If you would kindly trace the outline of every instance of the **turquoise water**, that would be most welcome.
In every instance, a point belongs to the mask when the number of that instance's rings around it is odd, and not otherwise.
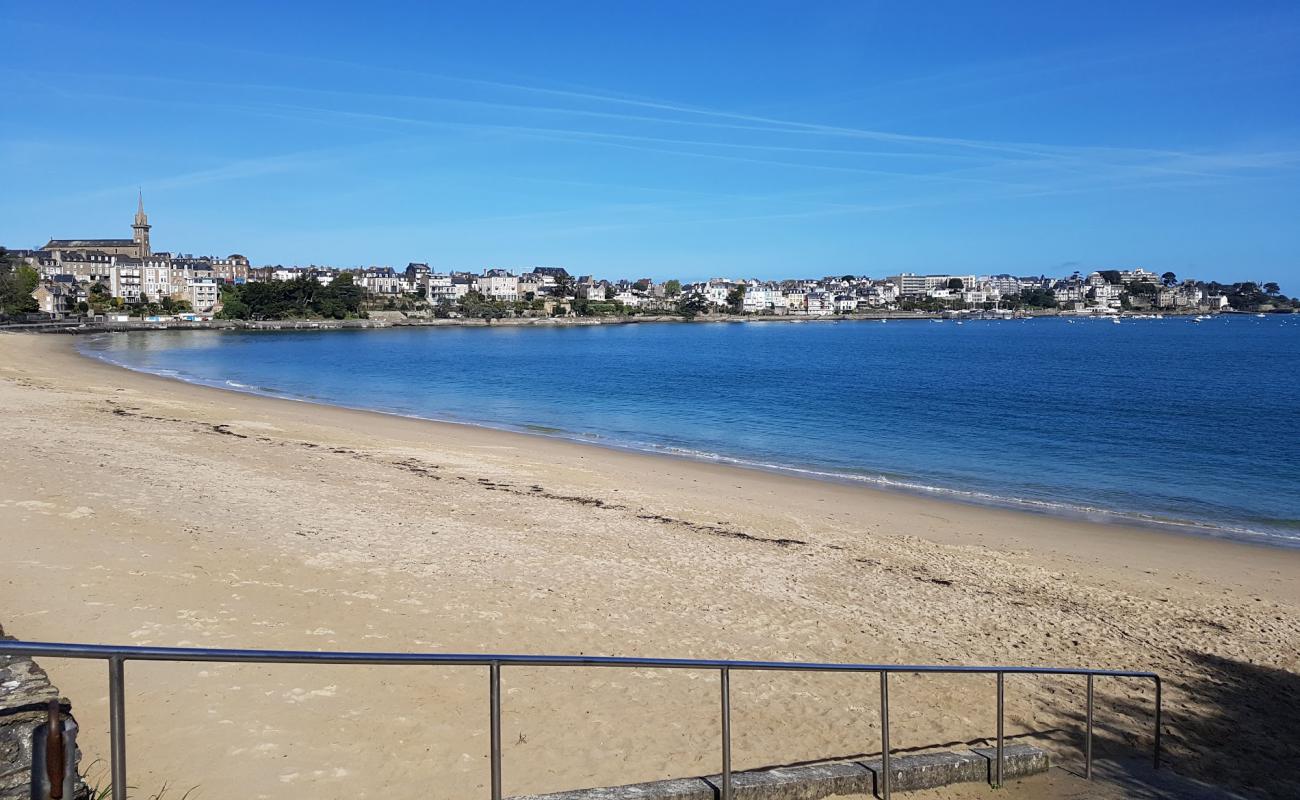
[[[1300,546],[1300,317],[1222,317],[1195,323],[1187,319],[1105,321],[1050,319],[1020,321],[658,324],[539,328],[432,328],[313,332],[179,331],[97,335],[80,340],[84,352],[125,366],[214,386],[443,420],[472,423],[772,469],[1052,513],[1183,527],[1190,531]]]

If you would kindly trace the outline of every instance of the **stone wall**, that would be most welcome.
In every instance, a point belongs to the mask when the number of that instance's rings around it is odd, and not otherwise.
[[[66,721],[71,721],[71,706],[69,701],[60,697],[57,688],[52,685],[45,671],[29,658],[0,655],[0,800],[31,800],[32,762],[36,730],[46,724],[48,701],[57,698]],[[85,788],[78,779],[73,797],[86,795]],[[79,749],[72,752],[74,767],[78,764],[80,757]],[[12,639],[0,627],[0,640]]]

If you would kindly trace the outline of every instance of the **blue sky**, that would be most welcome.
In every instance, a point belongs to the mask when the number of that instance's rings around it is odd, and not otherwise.
[[[8,52],[0,73],[7,122],[0,129],[0,245],[31,248],[51,236],[128,236],[137,185],[143,188],[157,249],[222,255],[239,251],[262,263],[403,264],[416,259],[443,269],[551,265],[613,277],[804,276],[920,271],[1037,274],[1134,265],[1201,278],[1278,280],[1286,291],[1300,293],[1300,5],[1293,2],[1044,3],[604,3],[243,4],[0,2]]]

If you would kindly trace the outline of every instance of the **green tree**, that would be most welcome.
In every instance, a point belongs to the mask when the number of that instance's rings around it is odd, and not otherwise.
[[[1021,303],[1026,306],[1040,308],[1054,308],[1058,305],[1053,291],[1041,286],[1034,287],[1022,289],[1020,296]]]
[[[697,291],[691,293],[678,303],[678,309],[680,313],[688,319],[692,319],[701,313],[705,313],[709,310],[710,306],[709,302],[702,293]]]
[[[1162,274],[1161,279],[1163,286],[1170,287],[1176,284],[1177,282],[1176,274],[1170,270]]]
[[[726,301],[728,308],[732,313],[739,314],[743,312],[743,304],[746,291],[746,287],[743,283],[734,288],[727,294]]]
[[[4,248],[0,248],[0,315],[14,315],[34,312],[39,310],[39,304],[31,295],[39,283],[39,274],[18,257],[12,255]]]
[[[681,282],[676,279],[670,279],[664,283],[664,289],[666,297],[675,297],[681,293]]]
[[[961,278],[954,277],[947,280],[946,288],[953,291],[961,291],[964,287],[964,283]]]

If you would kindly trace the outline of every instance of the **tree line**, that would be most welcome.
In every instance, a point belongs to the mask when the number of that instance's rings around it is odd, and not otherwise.
[[[253,320],[317,317],[339,319],[360,316],[364,293],[362,287],[356,285],[352,274],[344,272],[323,286],[314,276],[304,274],[290,281],[270,281],[228,285],[222,288],[222,309],[219,318]]]
[[[4,248],[0,246],[0,316],[15,316],[38,311],[39,305],[32,295],[39,282],[39,275],[37,271],[11,254]]]

